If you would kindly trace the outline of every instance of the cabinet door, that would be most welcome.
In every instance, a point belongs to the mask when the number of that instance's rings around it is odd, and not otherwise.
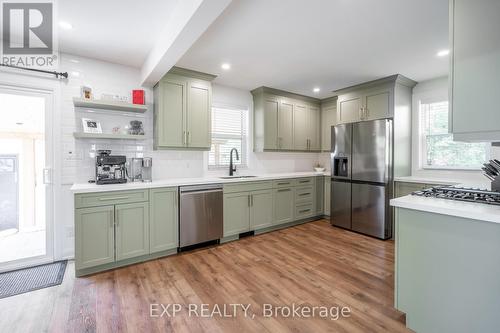
[[[496,0],[479,0],[475,1],[463,0],[450,1],[450,13],[452,50],[450,54],[452,61],[450,81],[451,94],[452,98],[450,106],[451,114],[451,133],[471,133],[471,139],[478,141],[500,141],[499,127],[500,119],[500,113],[497,105],[500,88],[500,21],[500,2]],[[464,139],[469,140],[466,134]]]
[[[117,205],[115,207],[116,241],[116,260],[122,260],[139,256],[145,255],[149,253],[149,202],[144,202],[142,203],[137,203]]]
[[[102,207],[85,208],[75,209],[75,219],[76,223],[75,228],[75,261],[76,269],[81,269],[114,262],[115,258],[114,249],[114,206],[100,206]]]
[[[271,98],[265,98],[264,103],[264,149],[273,150],[278,149],[278,117],[279,103],[277,99]]]
[[[329,216],[330,214],[330,202],[331,188],[331,184],[330,177],[325,177],[324,182],[325,180],[324,193],[324,215]]]
[[[293,150],[293,105],[290,101],[282,100],[279,105],[278,122],[278,149],[287,150]]]
[[[335,105],[322,108],[321,117],[321,151],[331,152],[331,127],[336,124],[337,112],[337,107]]]
[[[320,111],[319,107],[313,106],[308,106],[308,124],[307,122],[308,129],[308,133],[309,145],[308,149],[314,151],[320,151],[321,147],[320,136],[321,131],[320,126]]]
[[[255,230],[271,226],[273,221],[273,195],[272,190],[267,190],[263,191],[256,191],[250,192],[250,202],[251,206],[250,211],[250,230]]]
[[[274,214],[274,219],[273,224],[277,225],[294,221],[294,208],[295,210],[294,196],[295,196],[293,187],[289,187],[285,188],[273,189]]]
[[[360,112],[362,104],[361,97],[354,97],[352,98],[343,100],[339,100],[337,114],[338,112],[338,123],[350,123],[355,122],[360,120]]]
[[[320,177],[316,177],[316,193],[315,197],[316,209],[316,215],[323,215],[324,209],[324,188],[325,184],[324,177],[322,176]]]
[[[210,83],[204,82],[191,82],[188,84],[187,115],[186,117],[187,121],[187,146],[193,148],[210,149],[211,145],[211,88]]]
[[[308,111],[306,105],[295,104],[294,107],[294,149],[304,151],[308,149],[308,133],[309,135],[308,126]]]
[[[183,147],[185,144],[185,121],[184,117],[186,110],[186,103],[187,99],[186,95],[187,89],[187,82],[167,77],[161,80],[158,86],[158,105],[155,105],[155,116],[156,146],[161,147]]]
[[[238,193],[225,194],[224,197],[223,207],[224,211],[224,231],[223,235],[225,237],[242,233],[250,230],[250,199],[249,192],[242,192]]]
[[[150,226],[149,230],[150,248],[150,253],[153,253],[167,250],[177,248],[178,244],[178,219],[177,188],[162,188],[158,189],[150,189]]]
[[[363,120],[370,120],[381,119],[390,117],[390,91],[373,91],[367,93],[364,98],[364,109]]]

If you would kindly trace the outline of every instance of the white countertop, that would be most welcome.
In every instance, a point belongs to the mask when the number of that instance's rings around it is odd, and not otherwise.
[[[402,177],[395,177],[393,181],[400,182],[416,183],[431,184],[455,185],[464,183],[464,180],[445,178],[428,177],[416,176],[406,176]]]
[[[428,212],[477,220],[500,223],[500,206],[478,203],[467,202],[427,197],[423,197],[411,195],[409,195],[402,197],[393,199],[390,201],[390,205],[396,207]]]
[[[220,184],[229,183],[248,182],[268,180],[305,177],[320,176],[330,176],[328,172],[295,172],[291,173],[282,173],[255,175],[258,177],[246,178],[242,178],[222,179],[217,176],[193,178],[177,178],[158,180],[149,183],[139,182],[130,182],[123,184],[116,184],[98,185],[94,183],[87,183],[73,184],[70,190],[74,193],[81,193],[102,192],[126,190],[155,188],[177,186],[220,183]]]

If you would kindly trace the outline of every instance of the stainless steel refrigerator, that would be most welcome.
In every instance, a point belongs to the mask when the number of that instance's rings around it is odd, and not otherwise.
[[[392,194],[393,168],[393,135],[393,122],[389,119],[377,120],[332,126],[332,141],[331,164],[332,168],[331,189],[331,224],[340,227],[383,239],[392,238],[392,215],[389,204],[389,200]]]

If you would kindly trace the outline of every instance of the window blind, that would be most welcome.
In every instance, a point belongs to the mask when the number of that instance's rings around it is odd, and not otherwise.
[[[213,168],[229,166],[230,156],[230,152],[232,148],[237,148],[241,160],[237,161],[234,154],[233,162],[237,165],[242,166],[247,166],[247,119],[248,111],[240,108],[224,107],[212,107],[212,142],[211,149],[209,153],[209,167]]]

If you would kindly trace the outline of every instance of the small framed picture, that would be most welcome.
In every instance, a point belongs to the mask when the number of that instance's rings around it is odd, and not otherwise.
[[[92,89],[90,86],[81,86],[81,98],[89,100],[93,100]]]
[[[86,133],[102,133],[101,123],[95,120],[86,118],[82,118],[83,132]]]

